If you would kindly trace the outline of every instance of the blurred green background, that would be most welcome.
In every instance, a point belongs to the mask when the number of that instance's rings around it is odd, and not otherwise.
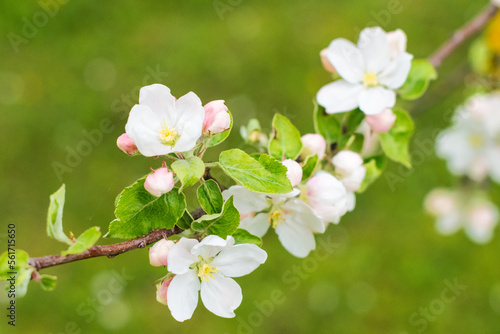
[[[452,32],[480,10],[488,1],[445,0],[437,1],[390,0],[329,1],[237,0],[203,1],[87,1],[83,2],[47,0],[45,8],[35,1],[4,1],[0,4],[2,41],[0,46],[1,168],[0,198],[2,205],[1,246],[5,248],[7,223],[17,224],[17,246],[36,256],[59,253],[63,245],[45,236],[45,219],[49,196],[64,182],[67,188],[64,227],[78,234],[90,226],[99,225],[104,233],[113,217],[114,197],[125,187],[148,172],[148,166],[159,167],[160,161],[124,155],[114,143],[123,130],[128,112],[138,98],[138,88],[158,81],[170,87],[176,97],[193,90],[205,102],[223,98],[234,115],[236,129],[256,116],[267,129],[275,111],[289,116],[303,133],[312,132],[312,100],[319,88],[331,80],[319,61],[319,51],[339,36],[354,40],[365,25],[381,25],[385,30],[404,29],[409,37],[408,50],[418,58],[426,57],[450,36]],[[59,277],[57,290],[49,294],[32,282],[26,297],[17,301],[17,327],[6,326],[6,296],[1,294],[2,311],[0,333],[396,333],[500,333],[500,235],[484,247],[473,244],[461,232],[446,238],[435,233],[432,219],[421,211],[424,195],[435,186],[450,186],[456,182],[429,149],[438,130],[447,125],[450,112],[470,93],[464,83],[469,72],[465,45],[440,68],[440,77],[424,98],[406,106],[415,116],[417,129],[412,148],[415,169],[408,170],[391,162],[388,169],[398,182],[393,184],[383,176],[364,194],[359,196],[356,210],[316,239],[335,246],[327,256],[323,245],[306,260],[294,258],[283,249],[272,232],[265,238],[264,247],[270,255],[268,261],[251,275],[237,279],[245,296],[235,319],[219,319],[199,304],[191,321],[176,323],[166,307],[156,302],[154,281],[164,275],[164,269],[149,266],[147,249],[130,252],[112,259],[100,258],[73,263],[41,271]],[[455,280],[466,289],[458,291],[452,303],[440,302],[444,289]],[[67,165],[68,151],[79,148],[87,154]],[[223,146],[237,146],[242,144],[237,129]],[[95,143],[85,147],[85,131],[95,135]],[[53,163],[65,164],[69,168],[56,173]],[[431,308],[428,319],[419,312]],[[222,147],[208,154],[215,158]]]

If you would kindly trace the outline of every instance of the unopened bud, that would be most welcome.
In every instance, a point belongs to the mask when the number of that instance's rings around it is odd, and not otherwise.
[[[208,103],[204,106],[205,112],[205,117],[203,125],[203,132],[206,134],[215,134],[220,133],[226,130],[230,127],[231,121],[227,106],[226,107],[223,100],[216,100]]]
[[[406,51],[407,37],[405,33],[400,29],[396,29],[398,30],[392,31],[387,33],[388,42],[389,42],[390,53],[391,57],[394,57],[400,53]]]
[[[291,159],[287,159],[287,160],[282,161],[282,164],[287,167],[287,172],[286,174],[291,183],[292,187],[294,187],[299,184],[301,183],[303,173],[302,168],[297,162]]]
[[[147,176],[144,184],[145,189],[154,196],[159,197],[163,194],[167,193],[171,191],[175,184],[173,175],[165,166],[156,170],[151,175]]]
[[[166,239],[161,239],[152,246],[149,250],[149,258],[151,266],[168,266],[168,254],[170,250],[174,246],[174,242]]]
[[[129,155],[134,155],[138,153],[138,150],[136,145],[132,138],[131,138],[125,133],[123,134],[117,138],[117,146],[125,153]]]
[[[363,165],[363,160],[361,156],[357,153],[352,151],[346,150],[342,150],[335,155],[332,160],[333,165],[336,167],[336,172],[344,176],[351,174],[354,170]]]
[[[427,195],[424,202],[424,206],[427,212],[435,216],[439,216],[451,213],[458,209],[458,204],[456,196],[453,192],[443,189],[434,189]]]
[[[307,134],[303,136],[302,135],[301,139],[303,146],[302,151],[302,155],[305,156],[314,155],[318,155],[319,160],[322,160],[325,154],[326,148],[326,142],[323,136],[319,134]]]
[[[167,305],[167,296],[168,288],[172,280],[172,278],[164,278],[161,283],[156,285],[157,290],[156,294],[156,298],[158,302],[162,304]]]
[[[366,115],[366,122],[374,132],[379,133],[384,133],[388,131],[393,125],[396,119],[396,115],[393,113],[392,109],[386,108],[381,113],[374,115]]]

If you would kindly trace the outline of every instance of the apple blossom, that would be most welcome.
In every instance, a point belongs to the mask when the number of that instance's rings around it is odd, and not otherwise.
[[[171,282],[167,292],[167,303],[173,317],[178,321],[184,321],[191,318],[198,303],[198,291],[200,291],[202,301],[207,309],[218,316],[230,318],[235,316],[234,311],[242,302],[242,294],[240,286],[230,277],[239,277],[249,274],[266,261],[267,253],[256,245],[250,244],[242,244],[234,245],[235,241],[232,236],[228,236],[225,240],[218,236],[209,235],[200,242],[194,239],[181,238],[169,252],[168,265],[168,270],[175,275]]]
[[[164,305],[167,305],[167,298],[168,288],[173,278],[169,276],[169,277],[162,279],[161,283],[160,283],[156,285],[157,292],[156,293],[156,298],[158,302]]]
[[[345,187],[347,192],[347,210],[351,211],[354,209],[356,201],[354,192],[360,188],[366,174],[366,168],[363,164],[363,158],[357,153],[352,151],[344,150],[337,153],[332,159],[332,163],[335,167],[335,172],[339,175],[339,179]]]
[[[174,181],[173,173],[169,171],[167,167],[163,167],[156,170],[151,174],[146,177],[144,184],[145,189],[154,196],[159,197],[163,194],[167,193],[171,191],[175,184],[175,179]]]
[[[325,108],[327,113],[335,113],[349,111],[359,107],[366,115],[374,115],[394,106],[396,97],[394,90],[400,88],[405,81],[410,70],[413,56],[404,51],[398,53],[392,58],[388,35],[379,27],[365,29],[361,31],[357,47],[351,42],[341,38],[333,40],[327,49],[326,56],[342,79],[333,82],[322,87],[317,94],[317,102]]]
[[[136,145],[134,141],[125,133],[123,134],[117,138],[117,145],[121,151],[122,150],[125,153],[129,155],[134,155],[138,153],[138,150]]]
[[[323,136],[319,134],[306,134],[301,137],[301,139],[303,146],[301,155],[305,156],[314,155],[318,155],[318,160],[322,160],[325,154],[326,148],[326,142]]]
[[[407,37],[405,33],[401,29],[397,29],[394,31],[388,32],[387,35],[390,51],[390,56],[393,58],[397,56],[398,54],[406,51]]]
[[[396,116],[391,109],[387,108],[380,113],[375,115],[366,115],[366,122],[374,132],[379,133],[386,133],[392,127],[396,120]]]
[[[287,167],[287,172],[286,174],[291,183],[292,187],[296,186],[301,182],[303,173],[302,168],[299,163],[298,164],[295,160],[289,159],[287,159],[283,161],[282,160],[282,164]]]
[[[205,118],[203,124],[203,132],[205,135],[216,134],[224,131],[229,128],[231,123],[231,119],[229,114],[228,109],[225,105],[223,100],[216,100],[208,103],[204,106],[205,114]]]
[[[140,91],[139,103],[134,106],[131,111],[125,128],[127,134],[135,143],[140,153],[145,156],[152,156],[165,155],[174,152],[182,152],[192,150],[196,145],[197,141],[201,136],[205,113],[200,100],[192,91],[176,100],[171,94],[169,88],[160,84],[153,84],[153,85],[142,87]]]
[[[173,247],[175,243],[171,240],[161,239],[152,246],[149,250],[149,254],[150,264],[153,266],[168,266],[168,256],[169,250]]]

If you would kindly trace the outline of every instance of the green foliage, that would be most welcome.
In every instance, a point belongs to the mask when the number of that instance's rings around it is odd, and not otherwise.
[[[308,179],[314,172],[317,166],[318,162],[318,155],[312,155],[314,156],[309,156],[305,161],[303,166],[302,167],[302,173],[303,171],[302,177],[302,181],[304,181]]]
[[[194,184],[202,177],[205,171],[205,166],[203,161],[197,156],[193,156],[186,159],[181,159],[176,161],[171,164],[171,167],[176,174],[179,178],[182,184],[181,190]]]
[[[382,148],[387,157],[404,165],[409,168],[411,167],[411,160],[409,152],[409,142],[414,129],[414,124],[410,115],[405,110],[393,110],[397,118],[392,128],[386,133],[380,134],[380,140]]]
[[[245,243],[254,244],[260,247],[262,244],[262,239],[259,237],[252,234],[246,230],[242,229],[238,229],[231,235],[233,236],[235,240],[235,244],[241,244]]]
[[[238,148],[221,152],[219,159],[219,163],[223,170],[232,178],[238,182],[244,187],[249,190],[260,193],[287,193],[293,191],[290,182],[286,175],[287,168],[272,157],[265,154],[260,155],[258,160],[251,157],[246,153]]]
[[[40,277],[40,281],[42,289],[46,291],[52,291],[55,289],[57,281],[57,277],[56,276],[46,275],[41,275]]]
[[[231,195],[224,203],[221,213],[211,214],[207,214],[196,220],[192,224],[192,228],[196,231],[205,231],[207,234],[220,236],[221,238],[225,238],[229,235],[233,234],[236,230],[239,225],[240,219],[240,215],[238,211],[234,206],[233,202],[233,198]]]
[[[207,180],[198,187],[197,193],[197,197],[200,204],[204,211],[208,214],[212,214],[221,213],[224,201],[219,187],[217,183],[213,180]]]
[[[359,190],[357,190],[358,193],[362,193],[380,176],[385,168],[386,164],[386,159],[384,155],[380,155],[378,156],[372,157],[366,160],[364,164],[366,170],[366,174],[364,179]]]
[[[8,272],[18,272],[29,266],[29,255],[24,251],[19,249],[15,249],[14,252],[10,252],[6,251],[0,255],[0,281],[3,281],[9,278],[11,274],[8,274]]]
[[[65,184],[63,184],[57,191],[50,196],[50,201],[47,218],[47,232],[48,236],[67,244],[72,245],[73,243],[69,237],[67,237],[63,230],[62,221],[63,215],[63,211],[65,200]]]
[[[31,280],[31,276],[35,269],[34,267],[25,267],[17,272],[15,281],[16,291],[15,289],[16,298],[19,298],[25,296],[27,292],[28,285]],[[9,290],[9,284],[6,285],[6,290]]]
[[[209,142],[208,147],[212,147],[217,145],[223,142],[229,135],[233,126],[233,118],[231,113],[228,109],[227,113],[230,115],[231,122],[230,120],[230,125],[228,129],[220,133],[213,135]]]
[[[190,213],[186,210],[185,210],[183,214],[179,219],[176,224],[181,228],[185,230],[187,230],[191,228],[191,225],[194,219],[193,218]]]
[[[105,237],[132,239],[146,234],[155,229],[168,229],[173,228],[177,221],[183,214],[186,207],[185,197],[183,193],[179,192],[177,188],[173,188],[171,192],[158,197],[151,195],[144,187],[145,178],[142,178],[132,185],[124,189],[119,196],[115,212],[116,219],[111,222],[109,226],[109,231]]]
[[[481,75],[485,75],[488,74],[491,68],[492,61],[494,54],[489,48],[484,36],[482,36],[474,41],[471,46],[469,50],[469,59],[472,67],[475,72]]]
[[[96,226],[97,227],[92,227],[88,229],[79,236],[73,244],[69,247],[67,251],[62,251],[60,255],[65,256],[68,254],[77,254],[85,251],[94,245],[101,236],[100,228]]]
[[[356,109],[351,111],[347,114],[345,122],[347,133],[352,133],[357,130],[362,122],[365,118],[365,114],[358,108]]]
[[[289,158],[295,160],[298,156],[302,148],[301,136],[299,130],[293,125],[289,119],[282,115],[277,113],[274,117],[272,122],[273,130],[273,134],[269,142],[269,154],[279,161]]]
[[[320,106],[315,102],[314,115],[313,119],[315,131],[323,136],[328,143],[332,143],[338,141],[341,135],[342,130],[339,122],[335,116],[326,114],[324,108]]]
[[[403,85],[398,92],[401,97],[408,100],[412,100],[416,99],[420,97],[424,94],[427,89],[429,85],[431,80],[437,79],[437,73],[435,68],[428,60],[424,59],[414,59],[412,62],[412,66],[406,81]]]

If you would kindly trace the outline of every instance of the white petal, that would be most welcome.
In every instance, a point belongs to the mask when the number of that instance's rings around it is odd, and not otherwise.
[[[176,275],[172,280],[168,288],[167,295],[167,304],[174,318],[178,321],[182,322],[191,318],[193,313],[196,308],[198,301],[198,293],[200,286],[199,278],[193,270],[190,270],[182,275]]]
[[[206,308],[213,313],[221,317],[230,318],[235,317],[234,310],[242,303],[242,292],[240,287],[233,279],[225,277],[220,274],[214,274],[214,279],[210,279],[208,282],[203,281],[201,284],[201,298]]]
[[[358,48],[351,42],[342,38],[340,38],[332,41],[326,51],[326,56],[335,69],[344,80],[353,84],[362,82],[364,71],[364,62],[362,54]]]
[[[293,255],[300,258],[306,257],[316,246],[313,232],[306,226],[296,223],[291,216],[286,216],[284,223],[277,225],[275,229],[279,239],[284,248]]]
[[[175,97],[172,96],[169,88],[163,85],[159,84],[154,84],[140,88],[139,104],[145,106],[149,107],[160,119],[165,119],[166,124],[173,124],[175,121],[175,117],[173,120],[170,115],[175,114]]]
[[[191,252],[196,259],[199,255],[205,259],[208,259],[213,257],[222,250],[227,247],[232,247],[234,244],[234,239],[232,236],[228,236],[226,240],[225,240],[218,236],[214,235],[209,235],[203,239],[200,243],[193,247]]]
[[[192,92],[190,92],[179,98],[176,103],[176,108],[177,120],[175,124],[175,127],[181,136],[176,143],[174,150],[181,152],[191,150],[195,146],[197,141],[200,137],[202,132],[203,123],[205,116],[205,111],[200,100],[197,95]]]
[[[265,195],[253,192],[246,189],[241,186],[231,186],[230,188],[222,192],[224,200],[226,200],[233,195],[234,205],[241,214],[246,214],[254,212],[258,212],[263,210],[267,208],[269,204]]]
[[[267,253],[256,245],[250,244],[240,244],[232,247],[224,249],[213,261],[212,264],[224,275],[230,277],[240,277],[248,274],[255,270],[258,266],[266,261],[267,257]]]
[[[285,211],[285,215],[286,219],[292,218],[293,221],[305,226],[308,226],[312,231],[320,233],[324,233],[325,229],[325,225],[320,217],[317,216],[312,208],[303,201],[299,199],[294,199],[289,201],[282,206]]]
[[[390,50],[387,35],[380,27],[365,28],[360,34],[357,45],[363,56],[365,72],[371,72],[378,73],[386,67],[390,60]]]
[[[239,228],[245,229],[252,234],[262,238],[267,232],[270,226],[269,221],[269,213],[259,213],[254,217],[250,216],[243,219],[240,222]]]
[[[322,87],[318,92],[316,97],[319,104],[325,108],[327,113],[336,113],[349,111],[358,107],[359,103],[359,96],[364,89],[364,86],[360,84],[352,84],[342,80],[337,80]]]
[[[198,241],[194,239],[190,239],[182,237],[170,250],[168,254],[168,270],[175,274],[183,274],[189,271],[189,266],[194,263],[196,259],[191,252],[193,247],[197,245]]]
[[[353,192],[348,192],[346,196],[346,201],[347,211],[351,212],[353,211],[355,207],[356,201],[355,193]]]
[[[383,70],[378,76],[378,79],[381,84],[386,86],[392,89],[396,89],[402,86],[406,80],[408,76],[409,72],[411,68],[411,63],[413,56],[405,52],[402,52],[397,55]]]
[[[458,230],[462,227],[462,224],[460,215],[460,211],[456,211],[456,212],[450,214],[446,214],[441,216],[437,218],[436,223],[436,230],[440,233],[444,235],[449,235],[456,232]]]
[[[381,113],[384,109],[388,108],[392,108],[395,104],[396,97],[394,91],[386,89],[382,87],[374,87],[372,88],[367,88],[362,91],[359,96],[359,107],[365,114],[369,115],[373,115]]]

